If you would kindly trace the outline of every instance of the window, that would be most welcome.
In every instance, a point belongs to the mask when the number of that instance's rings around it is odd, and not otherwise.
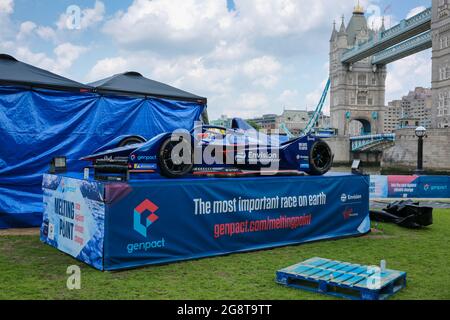
[[[357,100],[357,104],[360,105],[366,105],[367,103],[367,99],[366,95],[362,94],[358,94]]]
[[[439,80],[446,80],[450,78],[450,68],[448,68],[448,65],[444,65],[446,66],[441,66],[439,69]]]
[[[356,103],[355,94],[353,91],[350,95],[350,105],[355,105]]]
[[[358,76],[358,85],[363,86],[367,85],[367,76],[365,74],[361,74],[359,75]]]
[[[440,45],[440,49],[443,49],[448,48],[449,45],[448,36],[441,36],[439,40]]]
[[[438,112],[438,116],[444,116],[445,113],[446,103],[448,99],[447,98],[447,94],[442,92],[440,92],[439,95]]]

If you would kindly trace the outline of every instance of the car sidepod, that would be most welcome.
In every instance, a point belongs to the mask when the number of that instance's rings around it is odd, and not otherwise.
[[[171,133],[164,133],[156,136],[148,141],[129,155],[129,159],[128,160],[130,169],[133,170],[140,171],[138,170],[147,171],[154,170],[155,172],[159,172],[158,160],[158,156],[160,148],[162,144],[166,139],[171,137]]]
[[[313,144],[317,138],[310,136],[306,136],[293,140],[280,146],[280,159],[281,157],[280,166],[280,170],[294,170],[307,172],[310,168],[310,150]]]

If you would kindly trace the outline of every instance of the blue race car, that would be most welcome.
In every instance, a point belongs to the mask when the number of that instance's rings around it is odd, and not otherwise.
[[[147,141],[144,137],[136,135],[120,136],[82,159],[93,162],[94,168],[112,172],[116,169],[125,167],[131,172],[157,173],[169,178],[175,178],[182,177],[188,174],[203,175],[226,175],[231,176],[260,173],[265,174],[272,174],[302,172],[312,175],[322,175],[328,172],[332,166],[333,156],[331,149],[326,142],[312,135],[308,135],[290,140],[280,135],[266,135],[257,131],[242,119],[234,118],[230,129],[218,126],[204,125],[198,126],[189,132],[185,131],[177,131],[173,133],[163,133]]]

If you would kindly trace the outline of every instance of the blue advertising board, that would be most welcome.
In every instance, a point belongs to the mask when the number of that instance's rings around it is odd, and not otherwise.
[[[41,228],[41,240],[46,243],[98,269],[103,270],[103,255],[105,216],[104,189],[103,185],[95,182],[64,177],[56,175],[45,174],[43,178],[43,199],[44,207],[43,222]]]
[[[92,238],[96,248],[103,248],[102,268],[95,253],[93,261],[86,261],[81,253],[86,249],[73,245],[78,250],[72,250],[59,244],[56,235],[52,241],[44,234],[45,222],[42,228],[42,240],[75,257],[102,270],[113,270],[192,259],[315,241],[362,235],[370,231],[369,206],[369,177],[352,175],[330,175],[321,177],[264,177],[229,179],[204,178],[171,180],[158,178],[144,181],[137,180],[126,183],[103,183],[89,182],[67,177],[60,179],[74,187],[89,185],[90,192],[77,192],[61,195],[61,191],[45,191],[46,202],[53,203],[59,199],[73,202],[75,206],[83,201],[78,196],[84,196],[87,203],[94,201],[95,205],[82,206],[82,210],[93,211],[86,216],[102,216],[96,222],[103,221],[104,225],[101,229],[105,236]],[[60,220],[61,210],[47,204],[45,215],[49,221]],[[92,199],[98,200],[96,191],[102,191],[103,206]],[[54,234],[61,232],[61,226],[54,225]]]
[[[450,176],[403,176],[399,175],[379,176],[373,175],[375,176],[370,176],[370,198],[406,198],[433,199],[440,198],[438,199],[450,198]]]

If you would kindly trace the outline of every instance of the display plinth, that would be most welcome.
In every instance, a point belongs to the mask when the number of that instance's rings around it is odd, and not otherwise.
[[[325,176],[229,178],[225,179],[203,178],[169,180],[157,177],[146,180],[131,180],[126,183],[101,182],[82,179],[81,175],[54,175],[46,174],[43,179],[44,201],[44,213],[41,235],[42,241],[100,270],[116,270],[154,264],[158,264],[275,247],[321,240],[362,235],[370,231],[369,206],[369,176],[340,174],[329,174]]]

